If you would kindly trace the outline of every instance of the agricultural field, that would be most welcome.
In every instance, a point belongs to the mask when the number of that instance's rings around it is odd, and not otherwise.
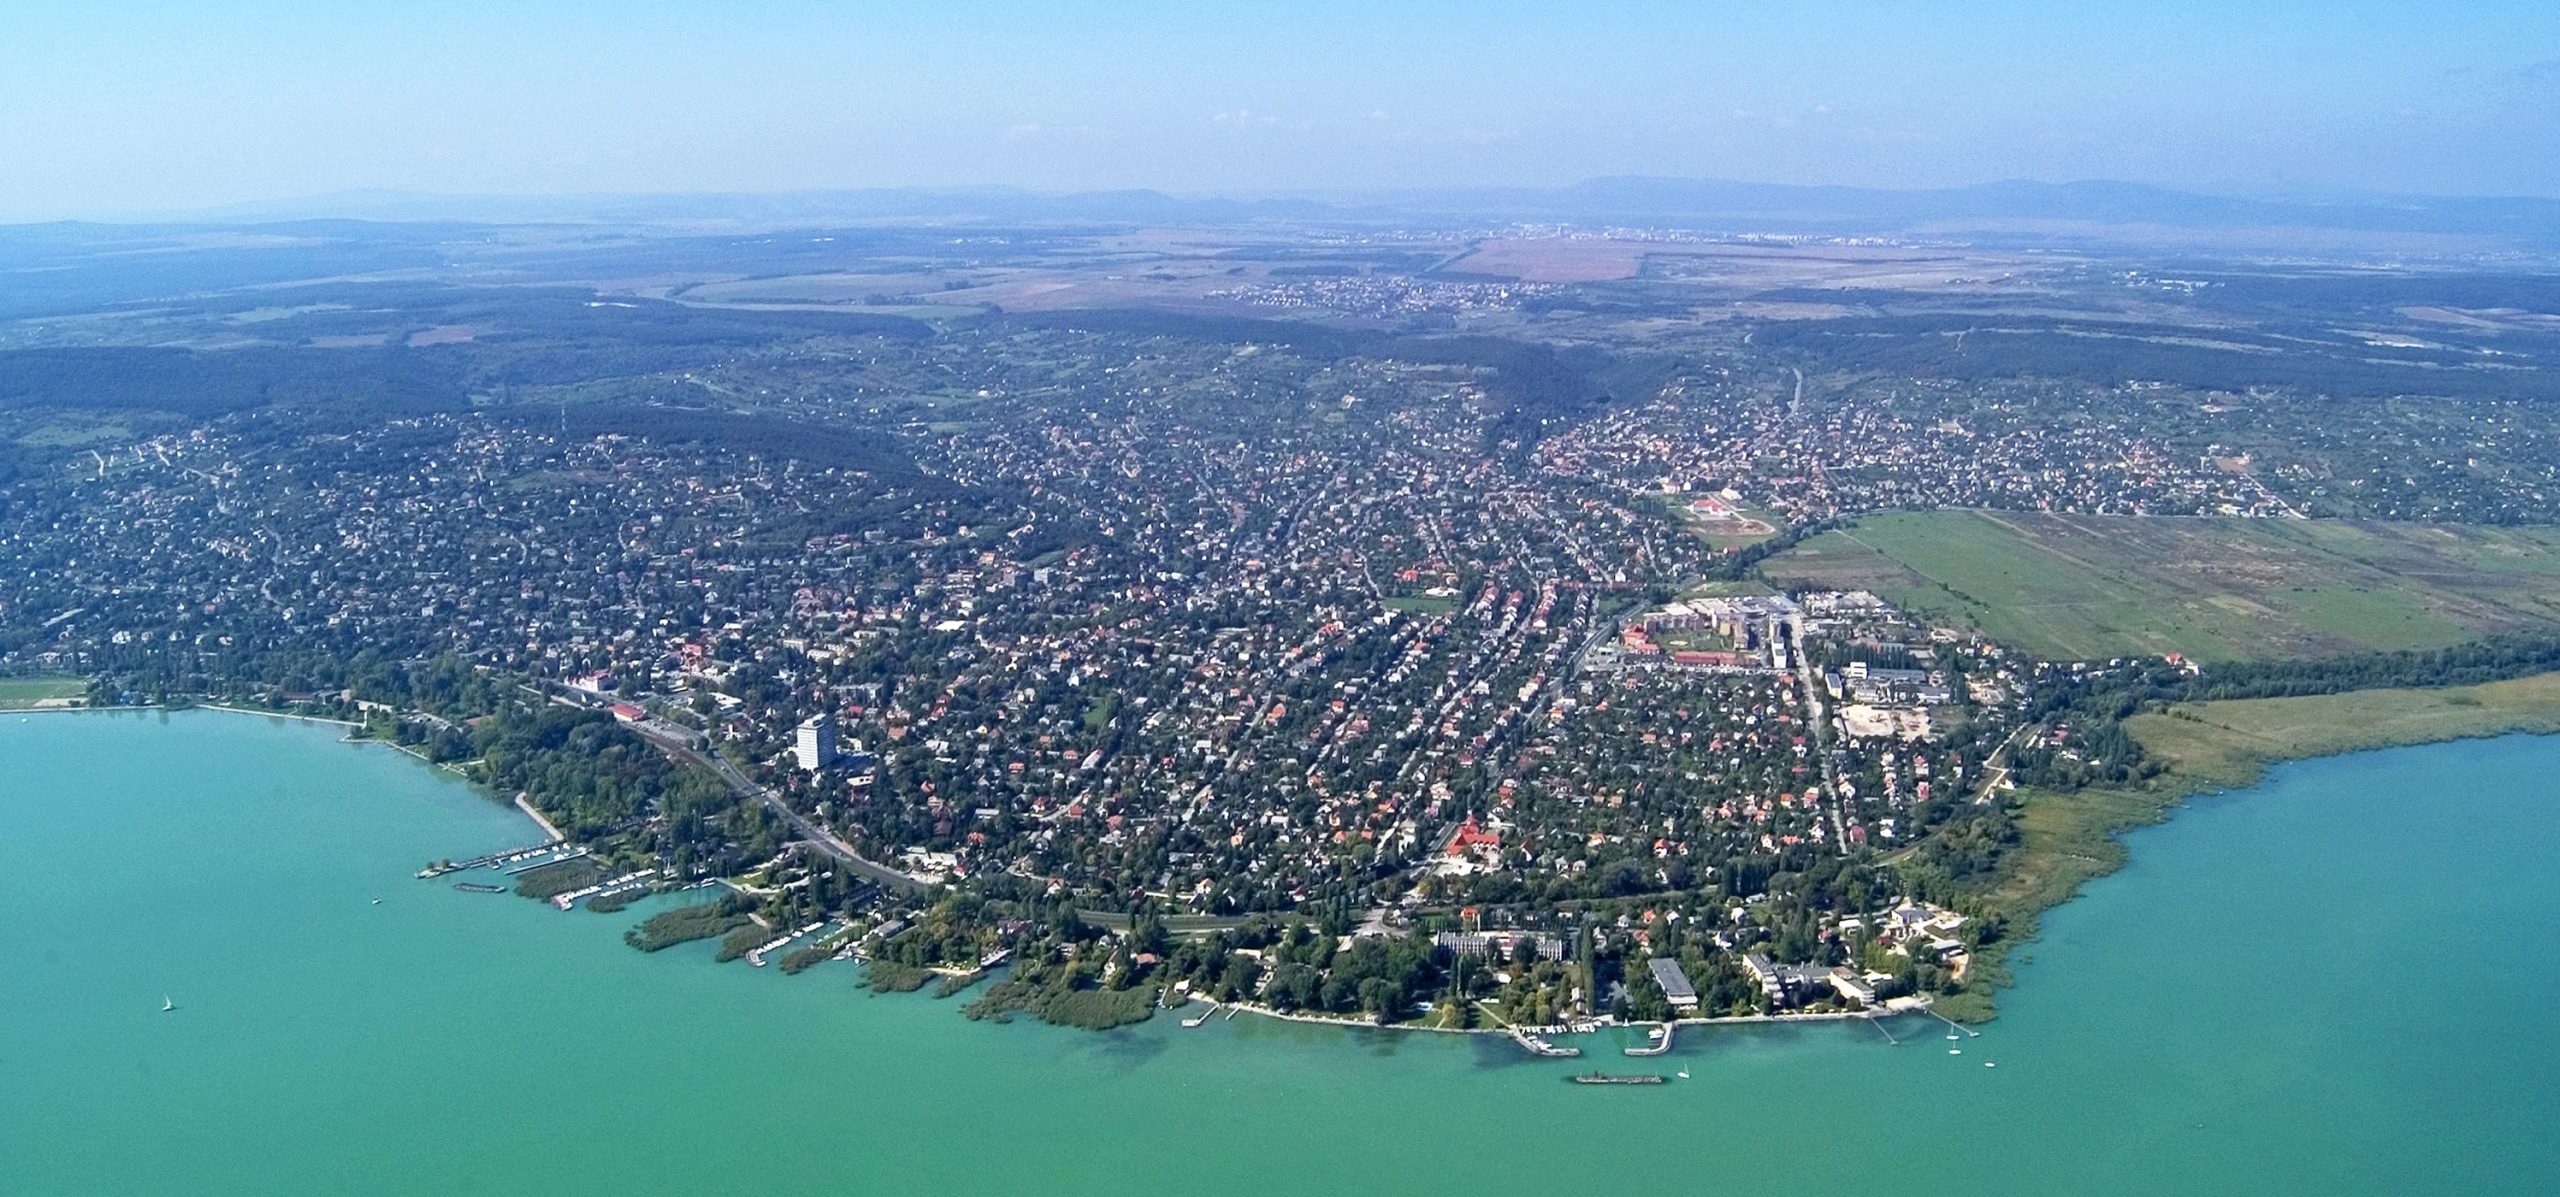
[[[2174,652],[2209,661],[2440,647],[2496,632],[2560,626],[2560,529],[2322,521],[2065,516],[1983,511],[1939,511],[1878,514],[1771,558],[1763,572],[1779,585],[1870,590],[1906,607],[1964,624],[2043,657],[2073,660]]]

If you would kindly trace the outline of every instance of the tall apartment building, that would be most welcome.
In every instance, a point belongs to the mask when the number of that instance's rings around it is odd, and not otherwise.
[[[822,714],[806,720],[797,726],[794,754],[797,764],[805,770],[814,772],[826,767],[834,761],[838,754],[835,724],[830,716]]]

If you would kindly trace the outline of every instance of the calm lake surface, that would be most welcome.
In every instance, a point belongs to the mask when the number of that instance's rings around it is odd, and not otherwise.
[[[2132,864],[2049,918],[1996,1022],[1957,1046],[1925,1018],[1891,1023],[1899,1048],[1865,1024],[1684,1032],[1674,1059],[1623,1063],[1694,1074],[1656,1089],[1572,1087],[1573,1062],[1531,1061],[1500,1039],[1329,1030],[1241,1018],[1183,1031],[1171,1017],[1113,1035],[965,1022],[955,1001],[866,994],[847,964],[800,974],[710,963],[708,943],[643,956],[619,940],[644,910],[601,916],[412,879],[422,861],[530,843],[527,821],[401,754],[338,742],[335,728],[200,711],[0,717],[0,1189],[13,1194],[938,1192],[1027,1183],[1040,1193],[1541,1193],[1595,1182],[1674,1192],[1851,1191],[2002,1193],[2365,1193],[2537,1191],[2560,1166],[2560,1040],[2543,1009],[2560,982],[2545,930],[2560,899],[2560,741],[2516,737],[2290,765],[2254,791],[2200,800],[2166,826],[2135,833]]]

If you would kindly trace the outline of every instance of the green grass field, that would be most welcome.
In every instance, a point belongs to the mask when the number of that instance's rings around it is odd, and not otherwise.
[[[59,700],[81,698],[88,692],[88,683],[80,678],[48,677],[44,678],[0,678],[0,710],[36,708]]]
[[[2043,657],[2077,659],[2175,652],[2210,661],[2441,647],[2493,632],[2560,627],[2560,529],[2276,520],[2054,516],[2007,512],[1939,511],[1882,514],[1810,540],[1770,560],[1763,572],[1783,585],[1871,590],[1905,607],[1970,626]]]
[[[64,416],[49,420],[18,437],[18,443],[29,447],[52,448],[84,448],[94,445],[126,443],[134,438],[132,425],[122,421],[89,417]]]

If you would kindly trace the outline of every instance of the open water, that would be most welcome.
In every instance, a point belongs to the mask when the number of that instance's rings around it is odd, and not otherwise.
[[[0,1191],[12,1194],[682,1194],[871,1192],[1549,1194],[1598,1186],[1644,1192],[1886,1191],[1904,1193],[2452,1193],[2546,1191],[2560,1164],[2560,1043],[2547,1013],[2560,976],[2548,929],[2560,904],[2560,740],[2521,738],[2399,750],[2287,766],[2251,792],[2207,798],[2133,839],[2133,863],[2048,919],[1995,1023],[1953,1045],[1925,1018],[1891,1023],[1899,1048],[1866,1024],[1684,1031],[1674,1057],[1625,1061],[1596,1039],[1586,1061],[1532,1061],[1499,1038],[1346,1031],[1239,1018],[1185,1031],[1170,1017],[1112,1035],[964,1021],[955,1000],[866,994],[846,964],[797,975],[710,962],[707,943],[643,956],[619,940],[642,911],[602,916],[412,879],[421,862],[531,842],[527,821],[403,755],[337,742],[337,730],[221,712],[0,715]],[[1573,1087],[1564,1076],[1592,1063],[1693,1074],[1660,1087]]]

